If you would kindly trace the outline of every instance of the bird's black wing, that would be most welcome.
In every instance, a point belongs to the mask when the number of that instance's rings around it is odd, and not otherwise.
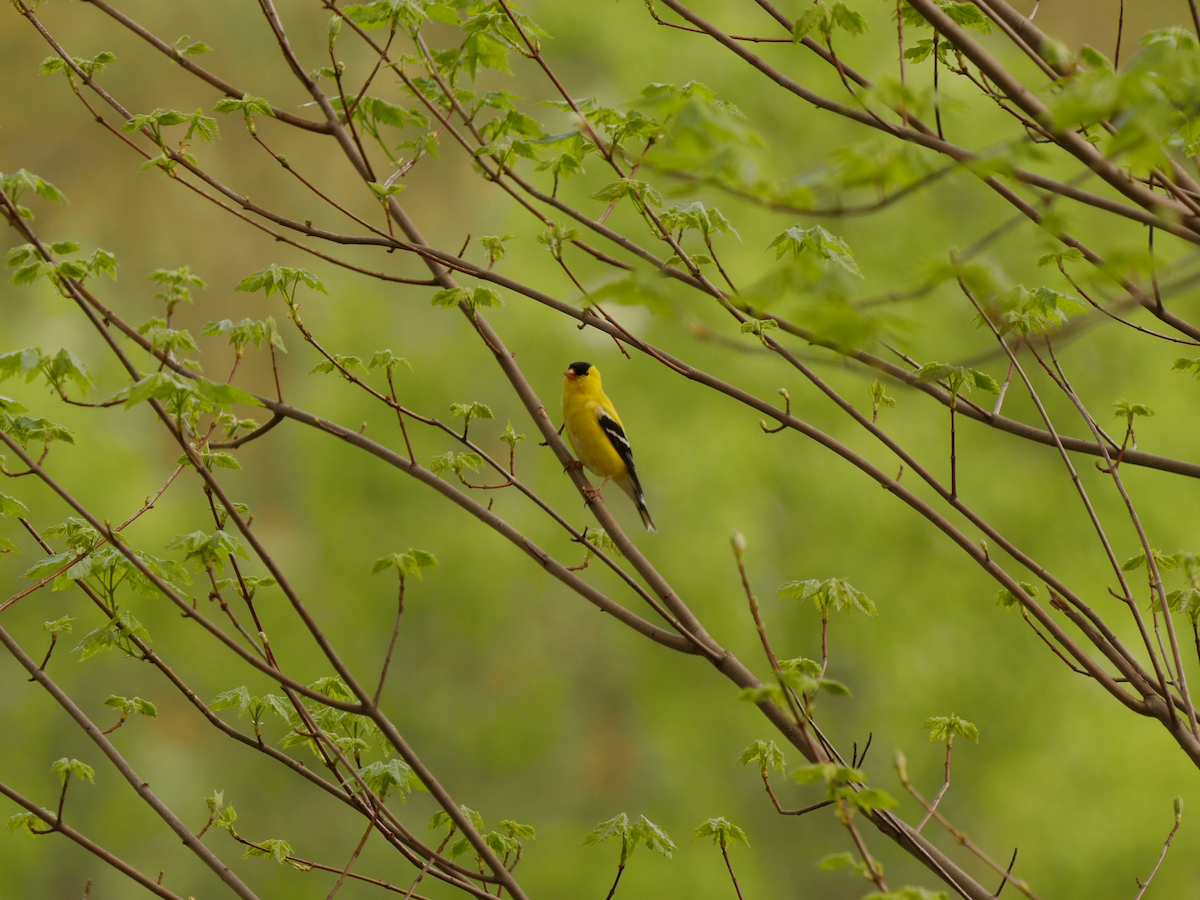
[[[641,490],[638,480],[631,446],[620,424],[601,409],[598,413],[598,423],[626,467],[639,495]]]

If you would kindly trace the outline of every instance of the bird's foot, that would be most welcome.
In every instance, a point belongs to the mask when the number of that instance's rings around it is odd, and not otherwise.
[[[572,459],[565,464],[563,471],[566,472],[571,470],[583,468],[583,464],[580,460]]]
[[[582,489],[586,499],[586,503],[594,503],[602,498],[602,491],[609,481],[606,477],[604,481],[598,488],[592,488],[586,487]]]

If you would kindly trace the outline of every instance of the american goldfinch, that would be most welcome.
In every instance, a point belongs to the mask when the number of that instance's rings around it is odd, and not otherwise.
[[[630,444],[613,405],[602,389],[600,373],[596,367],[586,362],[573,362],[565,372],[562,401],[565,429],[570,442],[578,458],[588,470],[604,479],[596,494],[612,479],[634,502],[647,531],[657,531],[644,504],[644,495],[638,479]]]

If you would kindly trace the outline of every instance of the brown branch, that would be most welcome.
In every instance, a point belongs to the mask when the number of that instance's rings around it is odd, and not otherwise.
[[[207,866],[236,894],[244,900],[257,900],[255,893],[224,863],[206,847],[150,788],[148,783],[134,770],[109,740],[91,721],[65,692],[41,670],[4,628],[0,626],[0,641],[10,653],[51,696],[99,748],[140,797],[143,802],[153,810],[197,857]]]
[[[167,900],[183,900],[183,898],[164,887],[75,829],[67,825],[8,786],[0,781],[0,793],[42,820],[47,826],[47,830],[40,833],[60,833],[106,863],[119,871],[152,893]]]

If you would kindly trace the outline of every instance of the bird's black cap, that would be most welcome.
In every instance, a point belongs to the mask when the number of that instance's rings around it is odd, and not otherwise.
[[[591,367],[592,367],[590,363],[586,362],[573,362],[569,367],[570,371],[574,372],[576,376],[582,377],[586,377]]]

